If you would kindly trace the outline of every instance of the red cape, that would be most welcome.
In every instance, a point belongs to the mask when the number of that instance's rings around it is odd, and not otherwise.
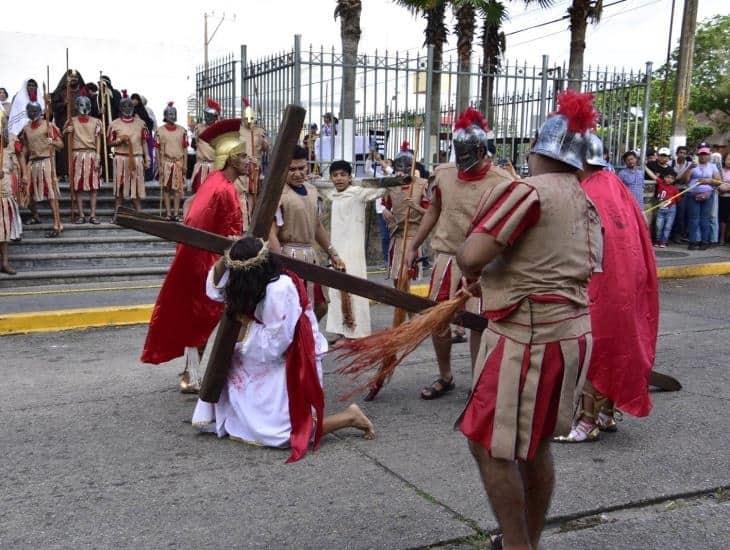
[[[173,262],[162,286],[152,313],[148,332],[141,358],[141,362],[157,364],[169,361],[184,354],[185,347],[204,347],[223,311],[223,304],[211,300],[206,296],[205,283],[208,272],[219,257],[215,254],[185,245],[179,244]],[[186,225],[226,236],[241,234],[242,222],[240,204],[234,184],[226,179],[222,171],[215,171],[209,175],[196,194],[184,221]]]
[[[593,338],[593,346],[588,378],[597,390],[614,402],[617,408],[634,416],[647,416],[652,408],[648,390],[650,373],[655,360],[659,312],[657,271],[654,253],[646,223],[631,194],[616,175],[606,170],[594,174],[581,183],[585,192],[595,205],[600,215],[604,233],[603,272],[594,274],[588,286]]]

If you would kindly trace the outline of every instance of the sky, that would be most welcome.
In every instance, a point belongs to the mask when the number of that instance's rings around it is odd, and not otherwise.
[[[11,3],[3,8],[0,31],[0,85],[13,94],[28,75],[45,80],[46,65],[50,65],[52,88],[56,85],[66,65],[64,49],[69,48],[70,67],[79,69],[85,78],[98,80],[99,69],[111,76],[115,87],[143,93],[159,115],[168,100],[174,100],[179,110],[179,120],[184,119],[185,99],[195,90],[195,67],[203,61],[204,12],[208,12],[210,33],[223,17],[223,22],[210,41],[209,58],[240,51],[240,44],[247,44],[248,58],[252,59],[291,48],[296,34],[302,34],[302,46],[337,46],[340,42],[338,21],[333,20],[334,0],[301,1],[297,0],[208,0],[199,7],[167,1],[128,0],[122,4],[107,4],[103,16],[97,1],[75,0],[70,10],[68,4],[43,0],[35,3],[34,12],[44,16],[29,18],[27,8],[21,3]],[[602,22],[588,29],[585,65],[617,66],[629,69],[643,69],[647,60],[661,66],[666,54],[672,0],[624,0],[605,8]],[[506,24],[508,60],[539,64],[543,54],[548,54],[552,63],[567,62],[570,38],[567,19],[528,31],[532,26],[565,16],[569,0],[555,0],[553,8],[523,7],[521,1],[510,4],[511,20]],[[422,46],[424,22],[388,0],[363,0],[361,52],[418,50]],[[730,14],[730,0],[699,0],[698,21],[716,14]],[[683,1],[676,0],[673,36],[676,45],[681,25]],[[455,47],[455,36],[451,34],[447,52]],[[618,0],[604,0],[606,6]]]

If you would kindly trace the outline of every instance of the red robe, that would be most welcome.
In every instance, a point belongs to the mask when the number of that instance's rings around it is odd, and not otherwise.
[[[616,175],[608,171],[602,171],[594,174],[581,183],[585,192],[595,205],[600,215],[604,233],[603,272],[594,274],[588,286],[593,340],[593,346],[588,378],[596,389],[615,403],[617,408],[634,416],[647,416],[652,408],[648,390],[650,373],[655,360],[659,313],[657,269],[651,240],[644,218],[631,194]]]
[[[162,286],[152,313],[148,332],[141,358],[141,362],[157,364],[169,361],[183,355],[186,347],[203,347],[223,313],[223,304],[211,300],[206,296],[205,285],[207,274],[219,257],[215,254],[179,243],[173,262]],[[226,236],[239,235],[242,229],[242,220],[239,199],[234,184],[226,179],[222,171],[217,171],[210,174],[196,195],[184,220],[185,225]]]

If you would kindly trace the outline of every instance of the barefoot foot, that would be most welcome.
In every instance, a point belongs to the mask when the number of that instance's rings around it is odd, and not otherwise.
[[[363,431],[363,438],[367,440],[371,440],[375,438],[375,433],[374,426],[367,416],[363,412],[357,404],[351,404],[347,410],[352,416],[352,427],[356,428]]]

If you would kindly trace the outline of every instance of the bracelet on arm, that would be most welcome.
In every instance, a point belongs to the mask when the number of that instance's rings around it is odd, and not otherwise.
[[[327,252],[329,257],[338,256],[337,252],[332,244],[330,244],[327,248]]]

